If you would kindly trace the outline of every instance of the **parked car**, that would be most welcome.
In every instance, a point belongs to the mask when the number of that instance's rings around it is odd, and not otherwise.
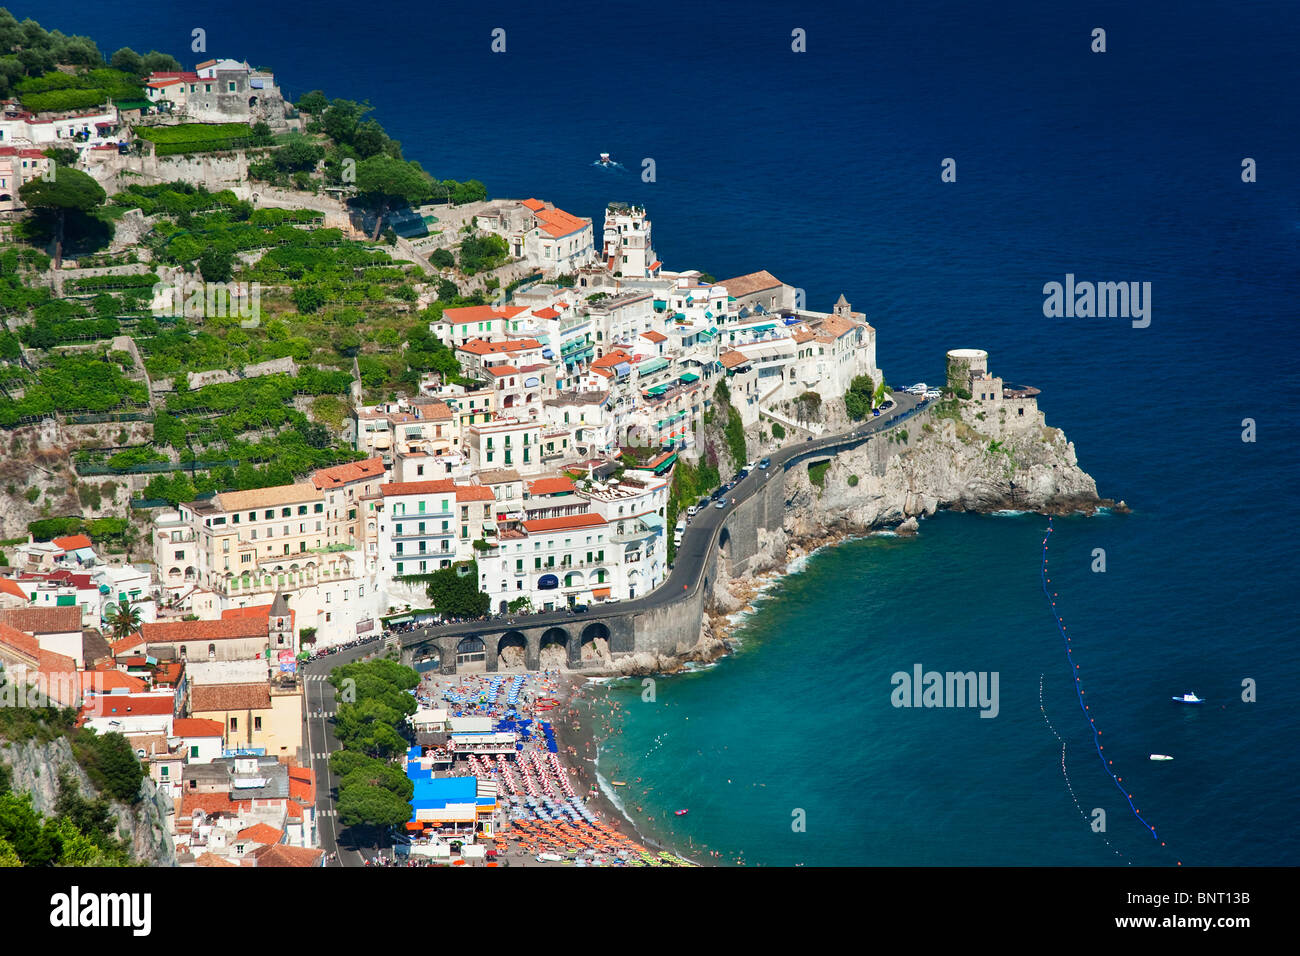
[[[700,509],[698,505],[692,505],[687,508],[686,514],[688,518],[692,518],[697,514]]]
[[[766,469],[770,467],[770,458],[764,457],[759,463],[759,467],[762,469]]]
[[[733,480],[732,484],[733,486],[746,478],[750,473],[749,469],[747,468],[739,471]]]
[[[721,498],[715,503],[714,507],[718,509],[725,509],[727,506],[727,502],[725,498]]]
[[[710,496],[710,500],[715,502],[722,497],[725,493],[725,489],[719,488],[714,491]]]
[[[571,606],[574,613],[587,613],[589,609],[589,605],[585,604],[575,604]]]

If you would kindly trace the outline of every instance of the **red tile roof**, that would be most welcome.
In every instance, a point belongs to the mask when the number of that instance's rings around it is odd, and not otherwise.
[[[265,619],[259,616],[226,618],[218,620],[180,621],[161,623],[146,623],[141,625],[140,633],[146,643],[231,640],[268,637],[268,626]]]
[[[546,207],[543,201],[534,198],[530,198],[523,201],[520,203],[531,211],[535,212]]]
[[[63,550],[68,551],[92,547],[92,542],[90,538],[83,534],[54,538],[52,543]]]
[[[243,607],[226,609],[222,611],[222,619],[226,620],[238,618],[269,618],[270,608],[270,604]]]
[[[530,483],[528,487],[529,493],[534,496],[567,493],[575,491],[575,487],[570,479],[566,477],[552,477],[538,479]]]
[[[419,482],[394,482],[383,485],[380,490],[383,497],[407,495],[442,494],[456,494],[456,486],[454,481],[448,480],[434,480]]]
[[[111,668],[88,670],[81,673],[81,684],[82,694],[106,694],[113,691],[125,689],[130,694],[143,693],[148,690],[148,683],[139,678]]]
[[[728,369],[734,369],[747,363],[751,360],[742,352],[731,350],[721,355],[718,362]]]
[[[556,208],[548,208],[533,209],[534,217],[539,221],[541,230],[554,238],[558,238],[568,235],[586,228],[590,225],[589,221]]]
[[[559,317],[560,313],[554,309],[549,307],[548,307],[535,311],[533,314],[538,317],[546,319],[554,319]]]
[[[614,348],[604,355],[590,364],[593,369],[612,368],[618,364],[629,363],[633,361],[634,356],[621,349]]]
[[[739,298],[752,293],[780,286],[784,283],[765,270],[720,281],[716,284],[725,287],[729,295]]]
[[[494,376],[499,377],[503,377],[509,375],[515,375],[519,374],[519,370],[515,367],[510,365],[500,365],[492,367],[486,368],[485,371]]]
[[[289,779],[290,797],[296,800],[305,801],[309,806],[315,803],[316,789],[314,772],[311,768],[291,765],[289,769]]]
[[[265,710],[271,708],[271,702],[269,685],[264,683],[198,685],[193,687],[190,692],[191,700],[190,709],[192,713],[205,713],[247,710]]]
[[[319,866],[324,854],[324,850],[282,845],[259,848],[252,854],[258,867],[291,867],[302,868]]]
[[[100,716],[149,716],[170,715],[174,713],[174,699],[169,695],[147,695],[112,694],[99,696],[84,703],[83,709]]]
[[[532,338],[518,340],[496,341],[491,342],[480,339],[472,339],[457,347],[459,351],[464,351],[479,355],[511,352],[530,349],[538,349],[542,347],[540,342]]]
[[[662,333],[655,330],[653,330],[642,333],[642,337],[649,339],[652,343],[659,343],[666,340],[667,336]]]
[[[284,836],[284,832],[265,823],[258,823],[238,831],[237,840],[246,841],[272,846],[280,843]]]
[[[607,524],[606,518],[594,513],[590,513],[527,521],[521,524],[529,534],[542,533],[564,530],[575,530],[583,528],[602,526]]]
[[[490,488],[480,485],[456,485],[456,497],[457,501],[495,501],[495,496]]]
[[[178,718],[173,723],[173,736],[185,738],[215,737],[224,738],[224,728],[222,722],[217,720],[198,718]]]
[[[0,578],[0,593],[5,593],[15,597],[21,598],[25,601],[29,600],[29,595],[23,591],[17,582],[10,578]]]
[[[522,307],[505,307],[499,308],[490,305],[470,306],[445,309],[443,313],[443,320],[455,324],[462,324],[512,318],[527,310]]]
[[[40,634],[81,632],[81,608],[76,606],[56,606],[54,607],[32,607],[0,609],[0,622],[29,633]]]
[[[206,851],[195,860],[195,866],[208,867],[237,867],[238,864],[222,858],[209,851]]]
[[[335,487],[370,478],[383,477],[385,473],[385,466],[381,456],[361,461],[348,463],[316,471],[311,476],[311,480],[316,487],[322,489]]]

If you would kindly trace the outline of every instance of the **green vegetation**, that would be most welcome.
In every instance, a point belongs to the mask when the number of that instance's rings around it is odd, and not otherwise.
[[[110,68],[101,67],[72,74],[52,70],[40,76],[30,76],[15,83],[14,88],[24,108],[33,112],[83,110],[107,104],[110,99],[134,100],[144,98],[143,88],[137,75]]]
[[[136,135],[153,143],[156,156],[162,156],[236,149],[249,147],[268,146],[273,142],[269,135],[260,135],[242,123],[190,123],[173,126],[141,127],[135,130]]]
[[[491,234],[480,236],[470,236],[462,241],[460,251],[460,268],[467,275],[473,275],[479,272],[491,271],[509,260],[508,246],[504,238]]]
[[[786,438],[786,431],[783,425],[779,422],[773,421],[771,433],[773,438],[779,440]]]
[[[35,229],[39,234],[51,229],[55,248],[53,259],[56,269],[61,264],[65,234],[70,227],[79,235],[91,231],[91,223],[100,221],[92,215],[107,197],[105,191],[91,176],[76,169],[65,168],[59,170],[53,180],[43,176],[26,181],[19,189],[19,196],[26,205],[35,212]]]
[[[686,509],[721,485],[721,477],[715,463],[711,465],[706,459],[695,466],[679,458],[674,465],[667,512],[667,523],[670,528],[675,528],[677,521]],[[667,538],[668,552],[668,562],[672,562],[675,555],[675,547],[672,536]]]
[[[810,480],[812,484],[819,488],[824,488],[825,484],[826,474],[829,469],[831,461],[824,461],[809,465],[808,471]]]
[[[491,603],[489,596],[478,588],[479,577],[476,561],[456,562],[450,567],[426,574],[400,576],[399,580],[413,583],[418,582],[425,583],[427,596],[433,608],[445,616],[462,617],[478,617],[488,612]]]
[[[850,474],[847,479],[847,483],[849,487],[856,487],[859,483],[859,477],[855,474]]]
[[[402,753],[407,743],[398,729],[417,708],[416,700],[409,692],[419,685],[419,673],[394,661],[384,659],[368,662],[355,662],[333,669],[329,678],[340,702],[335,722],[335,732],[344,748],[331,756],[331,770],[340,777],[338,805],[340,820],[345,826],[384,827],[403,824],[412,818],[413,785],[393,759]]]
[[[873,406],[873,395],[875,391],[875,383],[870,375],[862,375],[854,378],[844,397],[846,411],[850,419],[856,421],[862,420],[869,415]]]
[[[748,459],[747,444],[742,421],[738,410],[728,405],[728,417],[724,432],[728,448],[735,470],[742,468]]]
[[[55,364],[41,368],[36,375],[37,383],[28,386],[22,400],[0,401],[0,426],[12,427],[25,417],[38,417],[60,412],[82,411],[101,412],[127,405],[144,406],[148,398],[144,384],[126,379],[118,367],[85,353],[65,357]]]

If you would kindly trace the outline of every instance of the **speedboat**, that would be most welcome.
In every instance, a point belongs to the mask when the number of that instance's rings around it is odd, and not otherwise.
[[[1151,754],[1149,759],[1153,761],[1170,761],[1174,759],[1172,756],[1160,754]]]
[[[690,811],[687,809],[680,809],[675,811],[675,816],[683,816],[685,815]]]
[[[1171,699],[1176,702],[1193,704],[1197,704],[1203,702],[1203,699],[1198,697],[1193,693],[1187,693],[1179,697],[1172,697]]]

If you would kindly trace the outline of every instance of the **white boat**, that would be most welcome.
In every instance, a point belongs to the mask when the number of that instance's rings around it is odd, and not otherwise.
[[[1160,754],[1151,754],[1149,759],[1153,761],[1170,761],[1174,759],[1172,756]]]
[[[1197,704],[1203,702],[1203,699],[1192,693],[1187,693],[1179,697],[1172,697],[1171,699],[1176,702],[1184,703]]]

